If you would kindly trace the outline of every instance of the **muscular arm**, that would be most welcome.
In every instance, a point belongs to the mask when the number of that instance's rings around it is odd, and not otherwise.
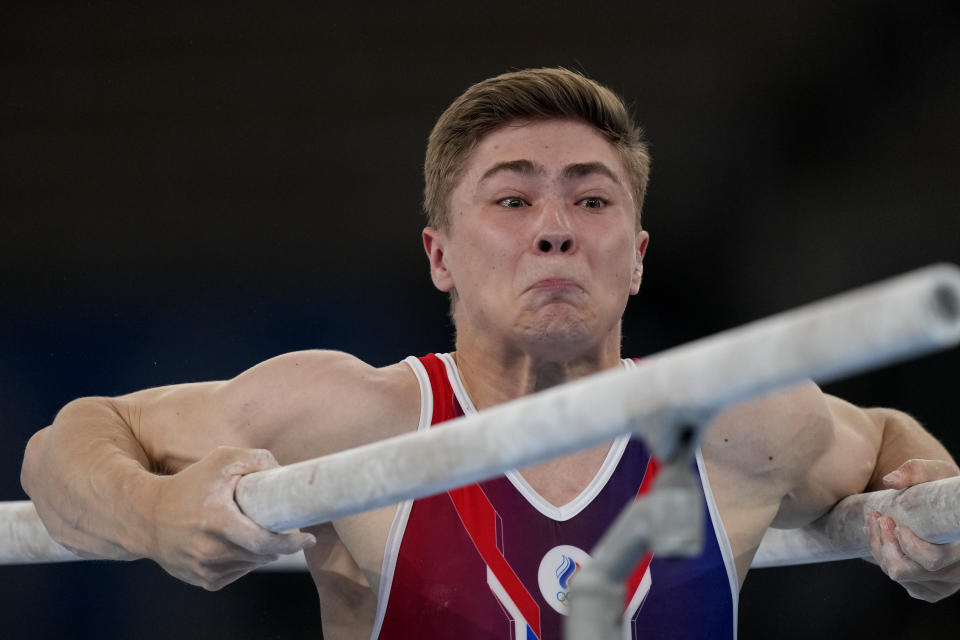
[[[811,475],[800,486],[825,486],[842,497],[849,493],[889,488],[903,489],[915,484],[957,475],[960,470],[945,448],[908,415],[891,409],[859,409],[834,398],[829,398],[835,417],[835,429],[841,438],[862,437],[865,433],[870,445],[862,450],[841,446],[831,447],[813,466]],[[902,586],[914,597],[934,602],[953,594],[960,588],[960,544],[931,544],[917,537],[910,528],[912,519],[899,522],[874,510],[866,515],[864,530],[875,561],[888,576]],[[863,487],[835,482],[834,478],[851,465],[873,466]]]
[[[737,406],[719,415],[706,434],[703,450],[712,487],[736,557],[741,582],[767,526],[785,528],[802,527],[826,513],[837,501],[850,494],[888,487],[882,479],[910,458],[925,458],[953,464],[947,451],[914,420],[904,413],[888,409],[860,409],[842,400],[822,393],[812,382]]]
[[[884,408],[862,409],[835,397],[823,396],[830,415],[829,428],[823,438],[830,444],[809,462],[809,471],[787,479],[792,485],[791,491],[787,494],[774,524],[778,526],[803,526],[827,512],[839,499],[855,493],[866,492],[890,488],[891,474],[904,473],[903,466],[911,460],[921,460],[956,471],[957,467],[948,451],[915,420],[903,412]],[[799,495],[808,499],[795,504],[793,498]]]
[[[912,417],[902,412],[889,409],[869,409],[864,411],[882,428],[882,440],[875,467],[865,491],[872,491],[890,488],[894,486],[905,487],[923,480],[918,477],[912,477],[910,461],[915,460],[937,461],[943,464],[937,466],[945,472],[944,477],[958,474],[957,463],[947,450]]]
[[[241,515],[233,500],[233,490],[241,475],[277,464],[270,452],[285,463],[354,446],[414,428],[419,406],[415,379],[404,363],[377,370],[344,353],[314,351],[288,354],[261,364],[230,381],[180,385],[142,391],[118,398],[86,398],[72,402],[59,413],[51,426],[37,433],[28,444],[22,471],[22,482],[55,539],[85,555],[121,559],[150,556],[179,578],[216,589],[278,553],[290,553],[313,540],[305,534],[272,534]]]

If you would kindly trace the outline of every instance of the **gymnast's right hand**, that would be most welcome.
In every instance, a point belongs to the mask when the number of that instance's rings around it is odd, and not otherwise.
[[[241,577],[257,567],[272,561],[282,554],[289,554],[314,545],[317,541],[312,535],[298,531],[275,533],[261,527],[242,512],[233,498],[236,487],[242,475],[279,466],[268,450],[218,447],[201,459],[176,474],[159,478],[155,488],[154,519],[155,529],[152,535],[150,556],[170,574],[186,582],[211,590],[217,590]]]
[[[147,389],[116,397],[87,397],[72,401],[59,411],[52,424],[33,435],[25,450],[20,480],[55,541],[83,556],[123,560],[150,557],[178,579],[209,589],[218,589],[278,555],[294,552],[314,543],[314,537],[297,531],[279,534],[266,531],[243,514],[233,498],[241,476],[278,465],[268,448],[286,463],[323,455],[396,434],[382,429],[380,424],[397,424],[402,432],[419,417],[418,383],[405,363],[379,370],[343,353],[319,351],[288,354],[266,361],[227,381],[200,382]]]

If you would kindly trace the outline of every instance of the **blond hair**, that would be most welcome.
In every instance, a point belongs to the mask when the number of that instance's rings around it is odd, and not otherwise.
[[[562,68],[539,68],[506,73],[483,81],[472,86],[452,103],[439,118],[429,137],[424,167],[424,207],[430,226],[443,231],[449,226],[448,208],[450,195],[457,183],[470,154],[484,136],[511,122],[562,118],[580,120],[595,127],[617,150],[631,181],[636,209],[636,226],[640,228],[641,212],[649,178],[650,156],[641,128],[633,121],[625,104],[613,91],[578,73]]]

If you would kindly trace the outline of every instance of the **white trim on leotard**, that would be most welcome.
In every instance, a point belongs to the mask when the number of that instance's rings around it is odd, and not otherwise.
[[[615,440],[600,470],[585,490],[571,502],[559,508],[549,503],[526,483],[518,472],[512,471],[505,474],[530,503],[546,516],[560,521],[569,519],[586,507],[606,483],[619,462],[630,436],[622,436]],[[370,640],[377,640],[383,623],[404,531],[414,502],[409,500],[399,504],[388,535],[381,571],[377,610]],[[732,548],[720,517],[707,474],[701,451],[697,450],[696,460],[706,501],[729,581],[733,611],[733,640],[737,638],[739,588]],[[418,358],[411,356],[405,360],[417,378],[420,387],[421,409],[418,432],[431,427],[433,408],[433,396],[429,376]],[[454,362],[450,354],[437,354],[446,367],[453,390],[465,413],[469,414],[476,413],[476,409],[466,393]],[[623,360],[625,368],[637,366],[633,360]]]
[[[404,531],[413,505],[413,499],[399,503],[388,534],[381,568],[378,599],[371,640],[377,640],[383,623]],[[412,370],[418,381],[420,389],[421,407],[418,432],[428,429],[432,420],[433,408],[433,395],[428,373],[419,359],[414,356],[409,356],[404,361]]]
[[[543,515],[556,521],[566,521],[576,516],[588,506],[604,488],[616,469],[630,439],[629,433],[618,437],[614,440],[603,463],[591,481],[584,490],[569,502],[561,506],[555,506],[538,493],[517,470],[510,470],[504,474],[528,503]],[[450,353],[436,354],[444,364],[455,395],[465,415],[473,415],[478,412],[468,395],[460,377],[458,369]],[[637,365],[631,360],[622,360],[624,368],[632,368]]]
[[[739,591],[739,584],[737,571],[731,544],[722,522],[706,470],[702,452],[698,446],[696,454],[696,459],[702,487],[717,541],[724,563],[729,582],[732,601],[733,623],[733,640],[737,639],[738,623]]]

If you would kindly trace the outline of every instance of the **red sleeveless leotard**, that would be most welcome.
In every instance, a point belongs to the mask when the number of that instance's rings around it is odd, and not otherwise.
[[[387,540],[373,639],[560,640],[568,602],[568,588],[594,545],[626,503],[648,488],[657,468],[641,442],[623,437],[614,442],[599,472],[582,494],[563,507],[552,506],[531,488],[517,472],[434,496],[401,504]],[[699,557],[682,560],[644,558],[628,581],[624,625],[626,639],[736,638],[737,583],[730,548],[712,503],[712,496],[698,455],[697,469],[705,490],[705,548]],[[422,402],[421,429],[476,411],[464,390],[452,358],[447,353],[406,359],[420,381]]]

